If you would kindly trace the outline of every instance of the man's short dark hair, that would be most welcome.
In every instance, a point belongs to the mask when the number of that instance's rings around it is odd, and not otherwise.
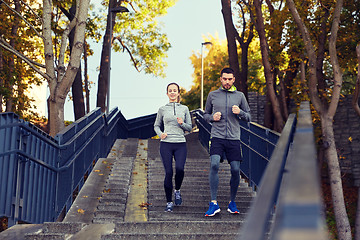
[[[234,75],[234,70],[231,68],[223,68],[221,71],[221,75],[222,77],[223,73],[232,74]]]

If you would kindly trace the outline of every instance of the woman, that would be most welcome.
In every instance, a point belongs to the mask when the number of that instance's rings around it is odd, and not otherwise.
[[[172,196],[173,186],[172,182],[173,172],[172,159],[175,158],[175,184],[174,197],[175,205],[181,205],[182,201],[180,190],[184,176],[184,169],[187,153],[186,140],[184,134],[185,131],[192,131],[192,126],[190,114],[188,107],[180,104],[180,88],[178,84],[174,83],[170,83],[167,87],[167,95],[169,99],[169,103],[159,108],[154,125],[154,130],[160,138],[160,154],[164,166],[165,172],[164,186],[167,202],[165,211],[170,212],[173,210],[174,203],[172,201]],[[162,132],[160,126],[164,127]]]

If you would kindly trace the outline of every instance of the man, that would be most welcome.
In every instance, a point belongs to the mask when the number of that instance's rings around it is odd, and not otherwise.
[[[211,201],[209,205],[209,209],[205,214],[205,216],[213,216],[221,211],[216,199],[219,179],[218,172],[221,158],[225,155],[228,162],[231,166],[230,195],[230,200],[227,211],[233,214],[239,214],[239,211],[236,206],[235,199],[240,180],[240,164],[241,160],[240,131],[239,118],[247,121],[251,121],[250,109],[244,94],[236,89],[237,88],[233,85],[235,81],[234,72],[231,68],[224,68],[221,72],[220,80],[222,85],[219,89],[209,93],[206,103],[204,117],[207,121],[212,123],[211,135],[210,158],[211,163],[210,170],[209,179],[211,195]]]

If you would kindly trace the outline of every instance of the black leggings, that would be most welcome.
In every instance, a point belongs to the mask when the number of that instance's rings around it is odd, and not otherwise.
[[[187,151],[186,142],[179,143],[175,143],[161,142],[160,145],[160,153],[162,161],[164,166],[165,172],[164,186],[167,202],[172,202],[172,198],[173,184],[172,182],[173,172],[172,160],[174,156],[175,162],[175,167],[176,171],[175,176],[175,189],[180,190],[184,176],[184,168],[186,160]]]

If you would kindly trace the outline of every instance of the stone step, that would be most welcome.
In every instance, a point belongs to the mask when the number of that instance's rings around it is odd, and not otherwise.
[[[125,212],[125,205],[123,204],[102,204],[97,207],[97,211],[121,211]]]
[[[175,206],[173,210],[174,215],[175,214],[180,213],[204,213],[209,209],[208,204],[200,203],[201,204],[192,205],[188,205],[184,204],[180,206]],[[251,204],[244,204],[237,206],[237,207],[240,213],[244,213],[244,214],[248,212],[250,206],[249,205]],[[164,211],[165,207],[165,204],[161,205],[153,205],[149,206],[149,210],[154,211]],[[227,210],[227,204],[229,203],[221,204],[219,201],[219,205],[223,212]],[[246,205],[248,206],[243,206]]]
[[[210,190],[208,186],[206,187],[197,189],[197,188],[190,189],[188,188],[182,187],[181,190],[181,194],[185,196],[186,193],[186,195],[205,196],[210,196]],[[242,196],[240,195],[252,196],[254,193],[248,188],[239,188],[236,194]],[[164,195],[164,189],[163,187],[154,189],[150,189],[149,193],[149,196],[154,195]],[[224,187],[218,189],[218,196],[225,195],[225,196],[229,196],[230,192],[230,188],[228,185],[226,188]]]
[[[103,235],[101,239],[114,240],[122,239],[131,240],[153,240],[151,239],[157,240],[162,239],[173,240],[186,239],[207,240],[220,240],[218,239],[225,240],[232,239],[230,240],[236,239],[236,238],[238,234],[236,233],[210,233],[212,234],[200,233],[196,234],[190,233],[183,234],[179,233],[175,234],[169,233],[165,233],[147,234],[143,233],[131,234],[122,233],[124,234],[114,233],[112,233],[114,234]]]
[[[115,223],[115,233],[152,233],[150,234],[159,233],[216,233],[221,232],[234,233],[238,233],[240,226],[241,228],[242,221],[234,221],[230,222],[224,221],[207,221],[166,221],[132,222],[121,222]]]
[[[238,214],[231,214],[227,212],[225,208],[221,208],[221,212],[212,217],[205,217],[205,212],[207,211],[200,212],[202,211],[192,212],[194,213],[185,212],[187,213],[177,212],[171,212],[171,213],[163,211],[150,211],[148,216],[149,218],[149,222],[154,221],[163,221],[176,220],[180,221],[180,220],[193,222],[191,221],[222,221],[220,220],[227,221],[242,221],[246,218],[246,214],[242,213]]]
[[[95,217],[102,218],[123,218],[125,214],[125,211],[113,210],[103,211],[105,210],[99,210],[95,212]]]
[[[210,200],[210,193],[206,195],[186,195],[182,194],[182,198],[184,202],[190,202],[188,203],[198,202],[202,202],[207,204]],[[253,200],[254,194],[252,193],[247,193],[250,195],[244,194],[237,194],[235,202],[240,204],[240,202],[250,202]],[[165,193],[161,195],[153,195],[149,196],[149,203],[156,204],[157,200],[158,201],[162,203],[165,202]],[[216,197],[219,202],[224,202],[229,201],[229,195],[220,195]]]
[[[65,240],[70,238],[71,236],[71,234],[53,233],[28,233],[30,234],[25,234],[24,239],[27,240]]]
[[[182,184],[181,190],[182,189],[196,189],[209,188],[209,181],[207,180],[201,180],[193,181],[185,178]],[[156,189],[161,187],[162,189],[164,182],[163,178],[158,180],[153,180],[149,181],[149,190]],[[248,187],[248,184],[244,182],[240,182],[242,183],[239,183],[239,188],[243,188],[245,189],[249,188],[249,191],[252,191],[250,187]],[[219,179],[219,184],[229,185],[229,181],[227,179],[225,180]]]
[[[86,224],[82,223],[78,223],[58,222],[45,222],[42,227],[42,230],[39,232],[26,234],[24,239],[31,240],[47,240],[45,239],[58,240],[69,239],[72,235],[77,233],[77,232],[81,231],[82,228],[86,226]]]

